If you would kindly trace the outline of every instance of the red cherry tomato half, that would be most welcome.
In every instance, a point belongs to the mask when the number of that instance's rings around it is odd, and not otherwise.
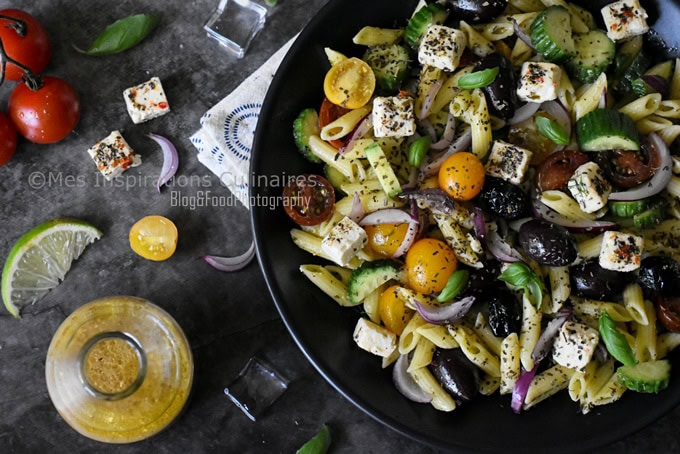
[[[577,168],[591,159],[585,154],[576,150],[562,150],[549,155],[540,163],[537,173],[537,185],[541,191],[556,190],[565,190],[568,181],[574,173]]]
[[[659,297],[656,307],[657,317],[663,326],[670,331],[675,332],[680,332],[680,296],[668,296],[666,297]]]
[[[8,56],[22,64],[28,66],[34,74],[39,74],[44,70],[50,61],[52,50],[49,36],[41,24],[31,15],[23,11],[15,9],[0,10],[0,15],[18,19],[25,23],[25,35],[21,36],[17,31],[16,22],[0,17],[0,39]],[[7,65],[5,79],[17,81],[21,80],[24,73],[22,69],[10,63]]]
[[[312,174],[305,174],[297,177],[290,181],[283,191],[283,205],[287,215],[297,224],[307,226],[316,225],[330,218],[335,204],[335,196],[333,186],[324,178],[318,175]]]
[[[17,145],[17,133],[15,127],[6,114],[0,112],[0,166],[3,166],[15,153]]]
[[[43,77],[43,87],[35,91],[30,89],[23,83],[18,84],[11,93],[9,101],[9,114],[20,135],[33,142],[43,144],[58,142],[67,136],[76,126],[80,117],[80,105],[78,93],[64,80],[53,77]]]

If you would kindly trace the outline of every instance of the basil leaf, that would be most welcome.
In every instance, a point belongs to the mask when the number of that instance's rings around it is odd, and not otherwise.
[[[467,89],[483,88],[491,84],[496,78],[499,72],[499,66],[463,75],[458,81],[458,85],[460,88]]]
[[[606,311],[603,311],[599,319],[598,326],[601,337],[609,353],[617,360],[627,366],[634,365],[638,363],[633,352],[624,335],[618,329],[615,323]]]
[[[432,141],[429,136],[423,136],[416,140],[410,145],[408,153],[408,161],[410,165],[416,168],[420,167],[425,156],[429,150],[432,143]]]
[[[150,15],[140,14],[121,19],[108,26],[96,39],[86,52],[76,48],[81,52],[91,56],[104,56],[122,52],[133,47],[138,44],[154,30],[160,21],[160,15]]]
[[[458,295],[467,284],[469,276],[469,272],[466,270],[458,270],[452,274],[444,288],[437,298],[437,302],[443,303],[452,299]]]
[[[554,120],[540,115],[534,118],[535,123],[540,133],[556,144],[561,145],[569,145],[569,133],[558,123]]]
[[[319,432],[299,449],[297,450],[296,454],[325,454],[330,446],[331,440],[330,432],[328,426],[324,424]]]
[[[522,262],[517,262],[512,264],[497,278],[514,286],[523,288],[530,301],[539,309],[542,303],[543,295],[542,287],[540,279],[529,266]]]
[[[536,275],[536,279],[532,279],[528,281],[526,286],[524,287],[524,291],[528,293],[528,297],[537,310],[540,310],[543,298],[543,293],[541,283]]]

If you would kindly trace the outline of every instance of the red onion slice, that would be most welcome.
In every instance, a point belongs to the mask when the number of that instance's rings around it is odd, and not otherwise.
[[[421,167],[421,174],[426,177],[432,176],[438,173],[441,166],[445,160],[453,154],[467,149],[470,147],[472,140],[471,128],[467,128],[449,147],[448,150],[435,157],[429,157],[426,159]]]
[[[473,209],[473,227],[475,235],[478,239],[484,239],[487,233],[486,222],[484,214],[481,208],[476,205]]]
[[[427,208],[433,211],[451,215],[456,209],[455,201],[443,190],[439,188],[427,188],[420,190],[402,192],[399,197],[420,202]]]
[[[659,167],[651,179],[635,187],[625,191],[610,194],[609,200],[618,201],[632,201],[647,198],[657,194],[666,188],[672,177],[672,170],[673,164],[669,149],[663,140],[655,133],[649,133],[649,140],[654,152],[659,153],[660,163]]]
[[[432,83],[429,87],[426,95],[422,103],[420,111],[417,114],[417,119],[423,120],[427,118],[430,109],[436,97],[442,86],[444,81],[442,77]]]
[[[562,325],[567,321],[571,314],[571,311],[567,310],[563,310],[558,313],[558,315],[549,322],[544,330],[541,334],[532,352],[531,357],[536,365],[542,361],[549,353]]]
[[[419,403],[430,403],[433,397],[421,389],[412,377],[407,371],[409,364],[408,355],[400,355],[393,368],[392,375],[393,381],[396,388],[401,394],[411,401]]]
[[[255,256],[255,244],[253,241],[246,252],[238,256],[230,257],[225,257],[209,255],[203,256],[201,258],[215,269],[225,272],[231,272],[241,270],[250,263]]]
[[[386,224],[397,224],[414,222],[412,217],[404,211],[394,208],[387,208],[370,213],[358,222],[360,226]]]
[[[359,223],[365,216],[365,210],[362,203],[358,192],[355,192],[353,198],[351,209],[349,214],[349,218],[356,223]]]
[[[487,232],[485,243],[487,247],[493,256],[500,261],[506,263],[512,263],[522,261],[524,260],[520,253],[503,240],[496,231],[491,230]]]
[[[417,311],[423,319],[429,323],[440,325],[453,323],[459,320],[468,312],[475,300],[475,296],[468,296],[454,302],[439,306],[427,306],[422,304],[414,298],[411,299],[411,303],[416,307]]]
[[[543,204],[535,194],[532,198],[532,208],[535,216],[545,220],[564,227],[573,232],[601,232],[609,230],[614,230],[618,228],[618,224],[610,221],[580,220],[576,220],[565,217]]]
[[[529,102],[524,105],[516,109],[514,116],[508,120],[508,124],[513,125],[520,123],[527,120],[533,116],[538,110],[541,105],[542,104],[538,103]]]
[[[528,35],[520,28],[518,23],[516,19],[512,18],[513,26],[514,31],[517,38],[524,42],[527,46],[533,50],[535,50],[530,36]]]
[[[160,188],[170,180],[175,174],[178,168],[179,159],[177,150],[170,140],[157,134],[150,133],[146,136],[153,140],[160,146],[163,153],[163,163],[157,184],[157,189],[160,194]]]
[[[640,78],[655,91],[665,97],[668,91],[669,85],[668,80],[661,76],[657,75],[644,75]]]
[[[392,258],[398,258],[404,255],[414,243],[418,235],[419,229],[419,224],[418,220],[411,219],[408,225],[408,229],[406,234],[399,247],[392,256]]]
[[[366,136],[373,128],[373,120],[372,115],[373,114],[369,113],[361,120],[350,134],[345,144],[339,151],[340,154],[343,154],[352,148],[358,140]]]
[[[519,414],[523,405],[530,385],[537,371],[537,365],[531,371],[522,371],[514,386],[512,394],[511,407],[514,413]]]
[[[455,117],[449,112],[445,129],[439,141],[432,144],[430,148],[436,151],[442,151],[449,147],[453,141],[454,137],[455,137],[456,121]]]
[[[436,136],[436,132],[434,126],[428,117],[427,119],[418,120],[416,122],[419,129],[423,130],[428,137],[430,137],[431,141],[434,142],[437,140]]]

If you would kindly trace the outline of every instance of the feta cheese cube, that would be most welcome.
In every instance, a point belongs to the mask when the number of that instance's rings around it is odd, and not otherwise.
[[[521,69],[521,74],[517,94],[520,99],[527,102],[531,102],[540,103],[556,99],[558,95],[558,87],[561,77],[561,70],[559,66],[551,63],[543,62],[524,62]]]
[[[353,339],[360,348],[381,357],[389,357],[397,348],[397,336],[387,329],[367,319],[361,318],[358,321],[353,334]]]
[[[119,131],[116,130],[89,149],[87,151],[104,177],[109,181],[113,178],[117,177],[130,167],[135,167],[141,165],[141,157],[137,156],[125,140]]]
[[[418,59],[421,64],[438,68],[447,71],[453,71],[458,67],[463,52],[467,45],[467,38],[464,32],[453,28],[440,25],[432,24],[428,28],[420,44],[418,54]]]
[[[376,97],[373,102],[373,124],[375,137],[401,137],[413,135],[416,129],[413,98],[407,96],[395,96],[391,97]]]
[[[602,8],[601,11],[606,27],[608,37],[614,41],[624,40],[628,38],[646,33],[650,29],[646,20],[648,16],[637,0],[622,0],[610,4]]]
[[[562,325],[553,345],[553,359],[556,363],[568,368],[579,370],[583,369],[590,361],[594,353],[599,340],[599,334],[597,330],[579,322],[567,321]]]
[[[328,257],[340,266],[347,266],[352,258],[362,249],[367,242],[367,235],[363,228],[362,228],[348,217],[344,217],[339,223],[335,225],[327,235],[323,239],[321,245],[322,251],[328,255]]]
[[[579,166],[568,181],[567,186],[570,192],[581,208],[586,213],[595,213],[606,205],[608,198],[612,191],[612,187],[605,177],[603,172],[597,163],[591,161]]]
[[[486,173],[503,179],[514,184],[519,184],[523,181],[529,165],[532,155],[531,151],[509,143],[497,139],[493,144],[486,166]]]
[[[162,116],[169,112],[170,108],[159,77],[153,77],[152,79],[137,86],[126,89],[123,94],[127,107],[128,112],[133,122],[137,124]]]
[[[642,237],[626,233],[614,231],[608,231],[603,234],[599,258],[599,263],[602,268],[615,271],[626,272],[635,270],[640,267],[642,253],[644,246],[644,241]]]

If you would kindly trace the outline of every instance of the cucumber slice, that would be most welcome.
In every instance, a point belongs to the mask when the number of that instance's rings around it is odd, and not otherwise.
[[[397,177],[380,145],[377,143],[373,143],[366,148],[365,151],[366,156],[371,166],[374,170],[384,192],[392,199],[402,192],[401,186]]]
[[[567,9],[561,6],[555,5],[547,8],[540,13],[531,25],[530,30],[531,40],[533,45],[537,52],[541,54],[548,60],[557,63],[564,62],[575,55],[575,44],[572,36],[571,17]]]
[[[409,51],[402,45],[392,44],[394,45],[379,46],[369,47],[362,58],[372,69],[375,75],[378,86],[384,90],[393,92],[398,90],[408,72],[410,60]]]
[[[637,228],[641,230],[652,228],[660,224],[665,218],[667,204],[665,200],[658,200],[658,201],[650,205],[649,208],[633,216],[633,225]]]
[[[619,49],[615,58],[615,66],[613,88],[619,91],[630,91],[632,87],[632,83],[642,75],[651,63],[650,58],[643,49],[643,40],[641,36],[637,36],[625,42]]]
[[[318,114],[314,108],[307,108],[302,111],[295,120],[293,124],[293,133],[296,145],[303,156],[308,160],[315,163],[320,163],[321,161],[318,157],[313,154],[309,146],[309,137],[312,135],[319,135],[321,129],[319,125],[319,119]]]
[[[622,366],[617,369],[617,377],[621,383],[629,389],[634,391],[646,393],[657,393],[666,388],[669,383],[671,366],[669,360],[658,360],[656,361],[643,362],[630,366]]]
[[[426,32],[429,25],[433,24],[442,25],[448,16],[448,12],[440,5],[436,3],[430,3],[417,11],[409,21],[405,30],[404,39],[407,44],[413,47],[417,47],[422,37]]]
[[[396,263],[389,260],[379,260],[372,262],[366,262],[352,272],[348,288],[349,299],[354,304],[359,304],[372,292],[384,284],[391,280],[403,280],[401,267]]]
[[[334,188],[336,192],[336,195],[345,195],[344,191],[340,188],[345,184],[350,183],[350,180],[346,177],[337,169],[325,163],[324,168],[324,174],[326,178],[331,184]]]
[[[639,150],[640,146],[639,135],[634,123],[628,116],[615,110],[597,109],[578,119],[576,126],[579,146],[582,151],[599,151],[616,149],[631,150]]]
[[[607,204],[612,215],[616,216],[629,218],[640,213],[644,212],[647,207],[647,200],[639,200],[635,201],[611,201]]]
[[[605,71],[614,60],[616,50],[614,42],[607,37],[606,33],[600,30],[592,30],[587,33],[574,35],[575,56],[567,62],[566,66],[570,74],[583,83],[589,83],[594,82],[601,73]]]

